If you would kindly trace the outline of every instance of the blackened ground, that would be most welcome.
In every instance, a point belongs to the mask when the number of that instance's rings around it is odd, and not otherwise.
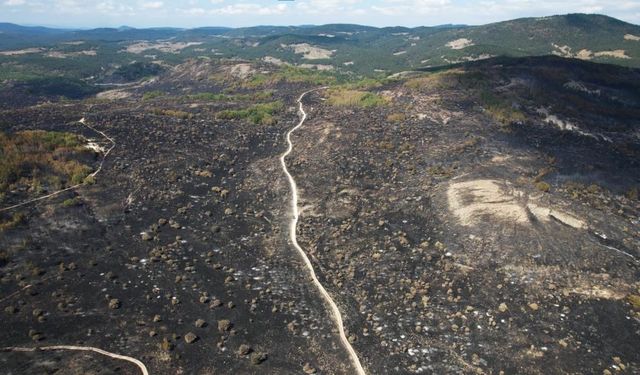
[[[1,241],[7,263],[2,269],[3,346],[21,346],[69,344],[93,346],[141,359],[153,374],[269,373],[278,374],[299,374],[307,361],[319,371],[349,373],[349,362],[340,345],[334,327],[314,289],[308,284],[306,271],[288,243],[286,234],[289,192],[277,159],[284,150],[283,133],[298,120],[294,107],[285,112],[276,126],[263,126],[240,121],[215,121],[214,111],[230,103],[192,107],[179,103],[175,109],[185,109],[193,114],[191,120],[153,114],[155,108],[166,109],[171,102],[145,104],[123,101],[84,105],[36,107],[2,113],[8,131],[30,128],[69,131],[69,122],[81,119],[114,138],[117,144],[95,184],[24,209],[29,222],[2,233]],[[83,361],[87,354],[63,353],[48,355],[47,366],[38,369],[34,355],[2,353],[3,368],[16,374],[29,367],[34,374],[61,371],[83,373],[87,367],[107,373],[120,366],[120,373],[135,373],[126,363],[88,364]],[[291,105],[304,87],[282,87],[282,100]],[[71,197],[79,198],[79,205],[63,206],[62,202]],[[185,336],[191,332],[199,338],[193,343],[185,343]],[[241,345],[249,345],[251,353],[238,354]],[[202,319],[205,326],[197,327],[196,320]]]
[[[390,99],[389,104],[371,108],[332,107],[318,91],[304,98],[308,121],[291,137],[295,148],[287,162],[300,190],[301,219],[297,233],[321,280],[342,310],[348,335],[369,374],[443,373],[544,374],[587,373],[637,373],[640,369],[640,315],[632,297],[639,295],[639,203],[632,190],[638,186],[636,120],[613,115],[610,128],[598,127],[601,114],[551,107],[555,114],[591,132],[604,132],[611,142],[549,124],[536,110],[550,102],[524,96],[521,82],[545,81],[525,67],[505,67],[490,63],[488,88],[515,100],[514,106],[528,116],[522,124],[498,124],[469,87],[414,87],[396,81],[375,90]],[[31,129],[89,132],[74,122],[82,118],[117,141],[96,184],[23,209],[28,222],[0,233],[1,262],[0,306],[3,310],[1,347],[69,344],[94,346],[142,360],[153,374],[298,374],[311,367],[324,374],[353,374],[326,309],[287,239],[289,190],[277,158],[285,150],[284,133],[298,122],[295,99],[310,86],[278,83],[269,87],[286,106],[276,125],[257,125],[244,120],[216,120],[218,110],[247,107],[247,102],[190,100],[187,95],[204,92],[220,93],[234,85],[207,79],[217,71],[206,63],[188,65],[147,84],[124,89],[129,98],[39,105],[1,111],[0,120],[8,131]],[[130,365],[82,353],[1,353],[0,366],[5,373],[136,373]],[[161,98],[142,100],[144,92],[163,91]],[[554,87],[574,96],[576,84]],[[581,82],[590,89],[609,89],[602,83]],[[589,75],[571,76],[564,68],[560,79],[584,79]],[[69,197],[78,197],[79,205],[62,205]]]

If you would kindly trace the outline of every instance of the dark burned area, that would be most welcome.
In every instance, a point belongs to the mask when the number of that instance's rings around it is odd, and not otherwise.
[[[550,58],[493,60],[383,83],[367,90],[386,100],[372,107],[331,105],[331,91],[313,91],[302,100],[309,119],[291,136],[294,147],[286,162],[299,187],[298,239],[324,285],[342,311],[347,336],[368,374],[454,373],[489,374],[637,373],[640,369],[640,266],[638,128],[637,70]],[[93,184],[17,209],[26,219],[0,232],[0,302],[3,334],[0,346],[88,345],[140,359],[152,374],[354,374],[351,362],[340,341],[335,323],[288,238],[290,190],[278,159],[286,148],[285,133],[298,123],[296,98],[316,84],[273,81],[256,88],[241,83],[272,66],[252,63],[248,75],[234,76],[234,62],[205,64],[189,61],[151,81],[103,92],[96,98],[59,102],[50,97],[32,97],[20,107],[4,93],[0,122],[5,133],[36,129],[76,133],[106,144],[99,135],[76,122],[82,118],[117,142]],[[92,354],[60,351],[24,353],[0,351],[0,372],[7,374],[135,374],[133,364]],[[233,98],[269,89],[283,106],[271,125],[218,117],[221,111],[243,109],[260,101]],[[189,94],[232,92],[227,100],[196,100]],[[482,78],[472,85],[452,73]],[[551,116],[576,126],[562,127]],[[15,202],[7,195],[2,207]],[[14,214],[2,212],[2,221]]]

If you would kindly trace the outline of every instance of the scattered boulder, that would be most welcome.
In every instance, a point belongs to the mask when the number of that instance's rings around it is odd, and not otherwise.
[[[229,321],[231,320],[223,319],[218,321],[218,330],[222,333],[223,333],[231,329],[232,325],[233,324]]]
[[[499,305],[498,310],[503,313],[507,311],[508,309],[507,305],[504,302]]]
[[[531,303],[528,305],[531,310],[536,311],[539,309],[539,305],[536,303]]]
[[[255,353],[251,354],[251,363],[255,365],[258,365],[262,363],[268,359],[268,354],[263,352],[253,352]]]
[[[304,373],[307,374],[314,374],[318,371],[308,362],[304,364],[303,369]]]
[[[237,352],[239,356],[245,356],[251,353],[252,351],[252,347],[246,344],[241,344]]]
[[[185,342],[189,344],[190,344],[198,340],[198,336],[195,334],[191,332],[188,332],[184,337]]]
[[[109,300],[108,307],[111,309],[118,309],[121,307],[121,303],[119,299],[114,298]]]

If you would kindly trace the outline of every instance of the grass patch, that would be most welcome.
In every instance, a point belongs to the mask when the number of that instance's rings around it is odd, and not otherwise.
[[[188,112],[179,110],[159,109],[154,109],[153,112],[154,114],[162,116],[166,116],[184,120],[193,118],[193,114]]]
[[[253,101],[268,100],[273,97],[273,91],[266,90],[258,92],[249,94],[233,94],[211,93],[204,92],[186,96],[190,100],[203,101]]]
[[[516,123],[521,123],[525,121],[526,117],[523,112],[516,108],[509,102],[487,90],[480,92],[480,100],[481,104],[489,115],[498,122],[504,125],[510,125]]]
[[[9,135],[0,132],[0,191],[3,193],[9,190],[22,189],[38,193],[46,187],[51,187],[57,189],[72,185],[83,183],[93,169],[77,159],[84,157],[85,159],[92,157],[92,153],[84,147],[86,142],[80,137],[71,133],[37,131],[24,131]]]
[[[281,111],[285,107],[281,101],[276,101],[274,102],[256,104],[244,109],[232,110],[224,110],[217,113],[216,116],[219,119],[249,119],[253,124],[268,125],[276,124],[275,114]]]
[[[357,90],[369,90],[373,89],[378,88],[389,82],[386,78],[362,78],[355,81],[343,84],[344,85],[340,86],[346,89]]]
[[[539,183],[538,181],[535,185],[538,190],[542,192],[549,192],[551,187],[547,182],[541,181]]]
[[[62,206],[65,207],[70,207],[77,206],[81,205],[81,200],[76,197],[74,198],[67,199],[62,202]]]
[[[153,91],[145,92],[143,95],[142,99],[145,101],[154,99],[159,98],[165,96],[165,93],[161,91],[157,90],[155,90]]]
[[[461,69],[453,69],[451,70],[441,71],[410,79],[405,82],[405,87],[415,90],[432,89],[454,89],[463,87],[469,89],[486,87],[488,83],[487,77],[480,73],[476,72],[467,72]]]
[[[359,107],[366,108],[375,107],[387,104],[390,100],[377,94],[365,91],[342,89],[333,89],[329,91],[328,103],[334,106],[351,107]]]
[[[394,123],[397,123],[402,122],[406,120],[406,115],[403,113],[392,113],[387,116],[387,121]]]

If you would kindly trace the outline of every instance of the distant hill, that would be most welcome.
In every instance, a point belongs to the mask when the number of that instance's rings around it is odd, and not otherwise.
[[[499,56],[519,57],[551,55],[640,68],[640,27],[604,15],[569,14],[539,18],[525,18],[479,26],[443,25],[432,27],[375,27],[346,24],[291,26],[259,26],[242,28],[206,27],[190,29],[168,28],[139,29],[126,27],[85,30],[63,30],[40,27],[27,27],[5,23],[0,25],[0,63],[41,64],[44,71],[49,69],[48,63],[56,64],[51,58],[64,56],[66,61],[82,59],[82,78],[90,72],[93,65],[102,71],[107,67],[142,61],[150,62],[156,60],[172,65],[196,57],[219,58],[264,59],[268,61],[328,69],[335,69],[367,75],[378,74],[383,75],[425,67],[441,66]],[[34,51],[27,54],[6,53],[27,48],[41,48],[37,52],[50,58],[41,61],[33,57]],[[127,46],[148,41],[148,45],[132,49]],[[86,42],[83,47],[76,46],[79,41]],[[72,68],[60,66],[61,72]],[[166,43],[183,43],[170,46]]]

